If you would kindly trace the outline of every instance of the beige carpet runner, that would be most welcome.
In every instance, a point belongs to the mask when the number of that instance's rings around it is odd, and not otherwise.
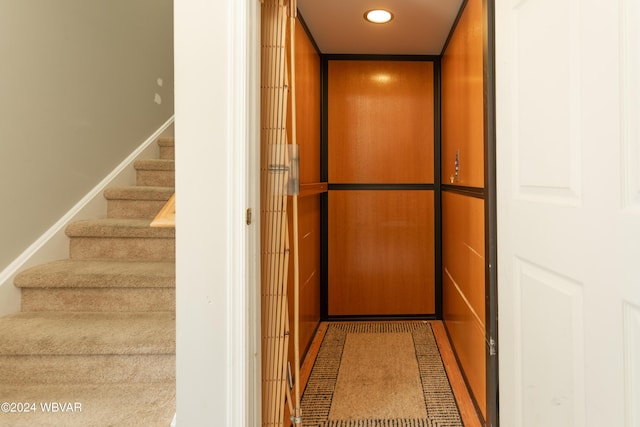
[[[385,322],[381,323],[341,323],[329,325],[302,399],[303,426],[308,427],[426,427],[437,426],[458,427],[463,425],[430,325],[422,322]]]

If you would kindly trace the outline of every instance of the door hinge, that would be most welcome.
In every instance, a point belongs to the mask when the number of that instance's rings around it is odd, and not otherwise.
[[[245,218],[246,222],[247,225],[251,225],[252,221],[252,210],[253,209],[249,208],[246,210],[246,214]]]

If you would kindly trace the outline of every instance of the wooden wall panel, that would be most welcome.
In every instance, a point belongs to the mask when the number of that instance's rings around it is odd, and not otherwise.
[[[300,257],[299,261],[300,311],[300,353],[302,357],[312,339],[320,319],[320,195],[305,196],[298,199],[299,250]],[[292,317],[294,312],[293,299],[293,262],[290,262],[289,271],[289,285],[288,289],[290,314]],[[290,340],[290,347],[291,361],[293,356],[293,340]],[[290,215],[289,222],[291,227],[292,219]],[[291,201],[288,208],[291,209]],[[292,254],[289,260],[293,260]],[[290,247],[293,248],[293,242]]]
[[[486,392],[485,263],[485,240],[484,200],[452,193],[444,192],[442,196],[443,284],[443,316],[462,370],[470,384],[472,394],[485,417],[486,403]],[[468,0],[441,62],[442,106],[442,183],[460,186],[483,188],[485,184],[485,167],[483,37],[482,0]],[[456,152],[459,153],[459,173],[456,177]]]
[[[484,200],[447,192],[443,192],[442,201],[443,266],[455,279],[465,297],[470,303],[473,310],[481,320],[484,328],[485,310],[485,254],[484,225]]]
[[[451,337],[453,346],[460,361],[461,369],[468,379],[474,396],[480,407],[484,410],[486,401],[485,328],[485,255],[484,224],[484,200],[448,192],[444,192],[442,196],[443,273],[443,316]]]
[[[329,61],[328,104],[328,163],[330,183],[433,183],[434,157],[434,133],[433,62],[379,61],[357,61],[335,60]]]
[[[296,25],[296,88],[297,108],[297,141],[299,148],[301,166],[300,171],[300,177],[301,183],[315,183],[320,181],[320,143],[321,129],[320,120],[321,94],[320,71],[320,58],[298,19]]]
[[[449,276],[445,275],[443,279],[445,301],[444,306],[444,321],[457,357],[459,361],[459,365],[470,387],[470,391],[481,411],[482,415],[486,418],[486,351],[484,329],[480,329],[474,315],[470,310],[469,306],[450,280]]]
[[[320,180],[320,109],[321,101],[320,78],[320,58],[299,20],[297,20],[295,28],[296,104],[296,128],[300,159],[300,184],[317,184]],[[299,264],[300,308],[300,355],[303,356],[311,341],[320,320],[320,196],[316,194],[298,198]],[[293,328],[293,256],[290,256],[288,288],[291,328]],[[291,143],[291,96],[289,96],[288,130]],[[288,207],[289,217],[289,229],[293,231],[292,216],[292,204],[290,198]],[[293,361],[293,339],[290,340],[289,360]],[[294,234],[290,232],[290,240]]]
[[[484,118],[483,41],[482,0],[469,0],[442,59],[442,183],[475,187],[484,187]],[[452,182],[451,178],[455,173],[455,160],[456,150],[459,150],[459,180]]]
[[[364,190],[360,191],[329,191],[329,241],[329,315],[430,314],[435,313],[434,276],[434,191],[410,191],[406,190],[390,191]]]

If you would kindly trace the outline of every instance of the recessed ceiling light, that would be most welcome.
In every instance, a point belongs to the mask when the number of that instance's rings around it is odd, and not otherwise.
[[[393,14],[387,10],[381,9],[376,9],[368,11],[364,14],[365,19],[370,22],[380,24],[390,22],[393,18]]]

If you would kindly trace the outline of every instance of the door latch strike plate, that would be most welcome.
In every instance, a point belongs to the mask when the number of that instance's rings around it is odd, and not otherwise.
[[[491,337],[489,341],[489,350],[490,356],[495,356],[497,353],[496,344],[495,340]]]

